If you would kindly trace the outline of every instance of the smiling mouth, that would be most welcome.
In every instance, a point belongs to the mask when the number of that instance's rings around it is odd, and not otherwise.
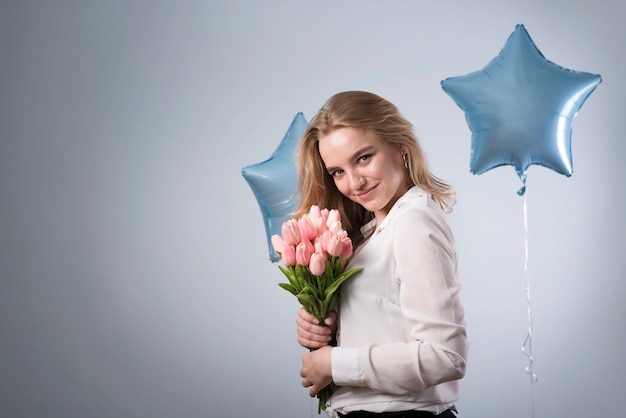
[[[364,200],[368,199],[370,197],[377,186],[372,186],[374,187],[369,188],[362,192],[357,193],[357,196],[360,198],[358,199]]]

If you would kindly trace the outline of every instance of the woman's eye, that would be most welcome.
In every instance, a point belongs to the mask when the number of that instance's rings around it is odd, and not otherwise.
[[[362,162],[364,162],[370,159],[371,157],[371,155],[367,154],[368,155],[364,155],[360,157],[359,156],[359,161]]]
[[[343,170],[336,170],[330,173],[332,177],[336,177],[342,174],[343,172]]]

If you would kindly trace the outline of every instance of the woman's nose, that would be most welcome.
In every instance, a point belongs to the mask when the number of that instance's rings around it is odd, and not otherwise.
[[[348,172],[350,184],[351,187],[355,189],[359,189],[361,187],[365,184],[365,177],[357,170],[352,170]]]

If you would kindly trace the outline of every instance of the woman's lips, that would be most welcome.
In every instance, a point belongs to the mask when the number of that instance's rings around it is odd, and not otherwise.
[[[362,200],[366,200],[370,198],[371,197],[376,186],[372,186],[374,187],[369,188],[363,192],[358,193],[357,196]]]

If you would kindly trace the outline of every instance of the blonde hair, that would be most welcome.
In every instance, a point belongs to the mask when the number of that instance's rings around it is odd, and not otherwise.
[[[296,216],[306,213],[312,205],[340,210],[343,225],[357,246],[363,239],[360,233],[360,227],[373,218],[373,214],[340,193],[336,187],[333,179],[327,171],[318,149],[319,138],[337,129],[347,127],[369,130],[377,135],[382,141],[400,146],[407,151],[408,179],[412,187],[415,185],[431,193],[432,199],[447,211],[451,211],[455,201],[454,192],[449,184],[434,176],[429,172],[427,160],[415,135],[412,124],[402,116],[394,104],[375,94],[362,91],[349,91],[338,93],[332,96],[312,119],[301,140],[297,151],[298,189],[301,200]]]

